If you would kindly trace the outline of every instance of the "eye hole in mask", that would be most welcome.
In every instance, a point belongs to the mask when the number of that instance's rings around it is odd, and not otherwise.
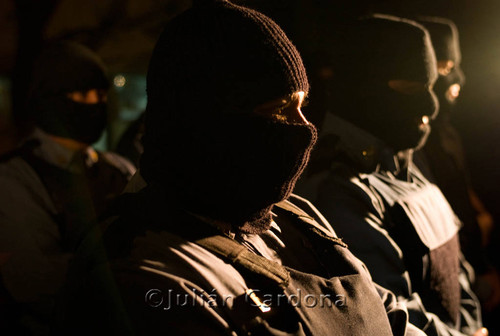
[[[286,96],[267,102],[258,106],[254,110],[255,114],[272,120],[291,124],[295,123],[308,125],[309,123],[300,108],[307,106],[306,93],[302,91],[298,91],[288,96]]]
[[[407,95],[413,95],[424,92],[433,88],[425,83],[417,81],[403,80],[389,80],[388,85],[391,89],[399,93]]]

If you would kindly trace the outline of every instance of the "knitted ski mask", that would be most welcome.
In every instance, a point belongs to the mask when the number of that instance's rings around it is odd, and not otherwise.
[[[439,101],[440,107],[440,117],[448,117],[455,102],[447,97],[447,92],[453,84],[457,84],[463,86],[465,82],[465,77],[460,67],[461,58],[458,31],[454,23],[448,19],[435,17],[420,17],[419,21],[428,31],[435,51],[437,62],[444,62],[451,61],[454,65],[449,73],[440,74],[435,84],[434,89]]]
[[[274,121],[255,115],[254,110],[258,105],[300,91],[308,92],[308,82],[300,55],[281,29],[269,18],[258,12],[223,1],[214,0],[198,4],[169,22],[161,36],[152,55],[147,78],[148,103],[145,120],[144,151],[140,165],[143,176],[151,187],[161,188],[171,200],[186,210],[217,220],[229,222],[238,230],[257,233],[266,230],[270,226],[272,205],[288,197],[305,165],[316,136],[313,125],[298,124]]]
[[[106,126],[107,118],[106,103],[88,104],[75,102],[67,97],[68,93],[76,91],[86,92],[91,89],[107,89],[109,84],[105,74],[105,68],[98,56],[84,46],[71,42],[60,42],[47,47],[41,54],[35,63],[30,88],[28,103],[28,108],[34,115],[36,124],[49,134],[72,139],[88,144],[97,141]]]
[[[432,117],[437,112],[437,100],[431,88],[437,78],[436,60],[427,31],[415,22],[386,15],[376,15],[358,20],[346,29],[344,33],[339,34],[338,41],[332,45],[331,66],[332,78],[327,84],[329,97],[326,101],[330,112],[349,121],[379,138],[396,151],[414,148],[423,144],[430,130],[428,126],[422,127],[422,116]],[[404,94],[391,89],[387,83],[391,80],[415,81],[422,83],[422,91],[411,94]]]

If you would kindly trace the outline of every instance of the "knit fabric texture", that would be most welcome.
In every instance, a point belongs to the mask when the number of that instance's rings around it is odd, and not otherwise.
[[[461,85],[465,85],[465,75],[460,67],[461,59],[461,55],[458,30],[455,24],[449,19],[438,17],[419,17],[418,22],[424,26],[428,30],[436,56],[437,61],[454,61],[454,66],[446,77],[445,81],[448,86],[457,83]]]
[[[365,81],[385,81],[395,79],[402,79],[426,82],[430,79],[437,78],[437,71],[435,67],[435,56],[428,32],[419,24],[414,21],[388,15],[374,14],[374,15],[362,18],[348,27],[334,47],[332,60],[334,71],[337,75],[337,81],[357,81],[361,79]]]
[[[445,18],[424,16],[425,17],[418,17],[417,21],[427,29],[430,35],[436,55],[437,60],[451,60],[457,63],[461,63],[461,54],[458,35],[458,31],[456,25],[450,20]]]
[[[109,86],[109,82],[106,76],[106,68],[99,56],[83,45],[68,41],[58,41],[46,46],[37,58],[34,65],[31,80],[29,94],[29,100],[35,101],[51,96],[63,94],[75,91],[85,91],[89,89],[107,89]]]
[[[147,81],[148,104],[145,116],[144,151],[140,161],[141,172],[148,184],[163,190],[170,200],[188,211],[231,224],[236,230],[254,233],[266,231],[271,223],[271,209],[274,204],[288,197],[305,165],[316,136],[314,126],[277,121],[257,115],[254,111],[261,104],[288,96],[298,91],[309,91],[308,81],[300,55],[281,29],[269,18],[258,12],[220,0],[196,2],[194,6],[168,23],[158,42],[151,59]]]
[[[202,118],[207,115],[249,112],[259,104],[299,91],[308,91],[309,87],[304,67],[298,52],[278,25],[264,15],[256,11],[221,0],[195,2],[194,7],[181,14],[168,23],[156,46],[151,59],[147,79],[148,103],[146,121],[145,152],[151,141],[165,137],[165,127],[183,119]]]

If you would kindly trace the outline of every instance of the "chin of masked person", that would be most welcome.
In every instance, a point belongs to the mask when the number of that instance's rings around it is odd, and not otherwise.
[[[107,108],[106,103],[102,102],[89,104],[74,101],[64,95],[49,97],[38,102],[36,106],[37,116],[37,125],[48,133],[56,136],[73,139],[86,144],[91,144],[97,141],[106,127],[107,121]]]
[[[240,230],[254,233],[267,230],[270,224],[272,204],[282,201],[290,195],[298,178],[306,165],[316,134],[314,126],[296,123],[281,122],[247,114],[248,115],[227,115],[216,118],[202,118],[190,123],[177,123],[173,129],[169,129],[163,149],[145,157],[148,163],[144,173],[149,182],[163,187],[175,202],[181,204],[190,211],[231,223]]]
[[[349,121],[380,139],[395,151],[417,148],[424,144],[430,132],[429,120],[436,114],[438,106],[434,93],[427,89],[423,83],[415,81],[404,81],[419,85],[417,92],[401,92],[388,86],[388,81],[383,81],[369,85],[358,86],[354,89],[358,97],[348,96],[336,101],[339,105],[330,107],[333,113]]]

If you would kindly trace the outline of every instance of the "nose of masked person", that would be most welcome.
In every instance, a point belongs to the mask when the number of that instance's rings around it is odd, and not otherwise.
[[[430,132],[430,121],[437,117],[439,109],[439,102],[432,88],[432,83],[425,83],[417,81],[399,80],[391,80],[386,84],[389,88],[387,98],[387,110],[388,128],[385,132],[386,134],[381,138],[387,142],[396,151],[408,149],[416,149],[423,146]]]
[[[271,100],[259,105],[254,109],[239,113],[222,113],[198,118],[185,123],[178,122],[175,126],[176,138],[168,141],[171,145],[174,141],[182,141],[182,147],[169,147],[170,161],[168,168],[153,164],[162,160],[149,160],[147,168],[150,177],[154,173],[156,183],[175,191],[175,198],[182,204],[189,204],[190,211],[230,222],[242,231],[255,233],[268,228],[269,222],[267,215],[271,205],[288,197],[308,161],[309,154],[316,139],[316,128],[306,120],[300,108],[306,93],[300,91],[287,96]]]
[[[434,87],[434,89],[440,104],[440,113],[438,121],[449,118],[456,100],[458,98],[461,89],[465,82],[465,77],[460,66],[461,60],[461,55],[458,30],[455,24],[449,19],[438,17],[419,17],[418,21],[429,31],[437,62],[437,72],[439,76]]]
[[[358,88],[361,93],[355,105],[355,109],[359,115],[354,121],[356,125],[371,133],[396,151],[417,148],[423,145],[430,131],[429,122],[437,116],[439,104],[435,94],[431,88],[431,83],[406,80],[390,80],[386,82],[371,83]]]
[[[460,67],[454,64],[454,62],[447,60],[449,61],[438,61],[438,68],[439,76],[436,82],[434,89],[435,92],[440,104],[440,110],[441,116],[448,116],[456,102],[456,99],[459,97],[461,88],[464,83],[464,75]]]

